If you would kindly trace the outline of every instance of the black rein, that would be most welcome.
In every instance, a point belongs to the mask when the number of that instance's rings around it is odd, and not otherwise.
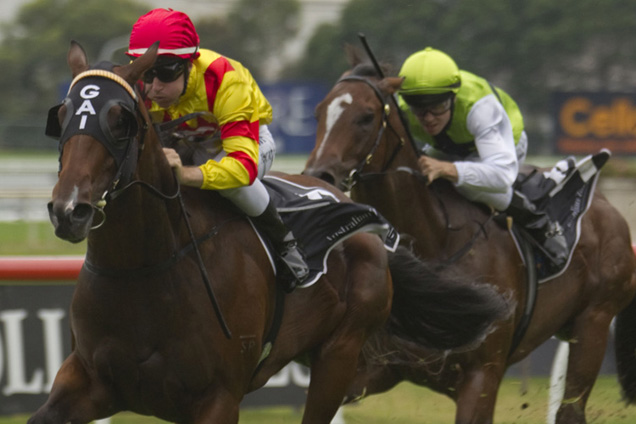
[[[198,245],[199,241],[195,237],[182,196],[179,182],[173,172],[177,188],[174,194],[166,195],[155,187],[142,180],[134,180],[129,182],[121,188],[115,189],[119,182],[118,177],[112,187],[114,191],[104,193],[102,200],[104,204],[95,208],[101,211],[105,221],[105,215],[103,211],[106,199],[114,199],[126,190],[135,185],[140,185],[154,195],[166,200],[178,199],[183,217],[187,227],[191,241],[189,245],[173,254],[168,262],[154,267],[141,268],[133,272],[153,273],[157,270],[163,270],[168,264],[172,265],[187,252],[191,249],[195,250],[201,276],[207,293],[213,307],[216,316],[227,339],[231,339],[232,335],[213,291]],[[141,100],[137,100],[136,115],[143,124],[139,126],[140,131],[129,140],[130,146],[136,138],[140,151],[143,147],[145,138],[148,133],[148,123],[138,106]],[[97,267],[85,261],[86,269],[94,273],[108,275],[113,273]],[[130,92],[130,87],[126,87],[121,81],[120,77],[111,72],[105,71],[104,77],[116,81],[121,85],[135,98]],[[218,231],[219,226],[216,226],[205,239],[215,235]],[[122,163],[118,172],[118,176],[125,164]],[[139,93],[135,89],[136,99],[140,98]],[[130,155],[127,155],[123,162],[130,160]],[[139,161],[139,153],[135,160]],[[113,78],[110,74],[115,75]]]

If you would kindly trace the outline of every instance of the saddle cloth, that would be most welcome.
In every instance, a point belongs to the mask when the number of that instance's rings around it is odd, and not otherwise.
[[[532,184],[524,186],[522,182],[518,188],[532,200],[535,201],[539,210],[544,210],[553,221],[558,221],[563,229],[563,233],[566,239],[568,248],[568,260],[560,267],[556,266],[535,242],[530,241],[534,251],[534,255],[539,283],[555,278],[563,273],[569,265],[575,248],[580,238],[580,223],[585,213],[591,205],[600,170],[610,157],[610,152],[604,148],[597,154],[588,156],[575,163],[573,159],[567,159],[558,163],[552,170],[539,174],[542,180],[540,184]]]
[[[392,225],[371,206],[355,203],[342,203],[328,190],[318,187],[307,187],[276,177],[268,175],[262,180],[282,219],[294,235],[305,253],[310,272],[308,279],[300,287],[310,287],[327,271],[327,259],[330,252],[336,245],[356,233],[365,232],[378,234],[383,241],[386,249],[393,252],[399,244],[399,235]],[[275,268],[273,258],[275,254],[266,238],[259,233],[260,238],[268,253],[271,264]]]

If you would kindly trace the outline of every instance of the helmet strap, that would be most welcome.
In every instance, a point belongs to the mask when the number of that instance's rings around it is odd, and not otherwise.
[[[186,93],[190,74],[191,68],[193,65],[191,61],[190,61],[188,65],[187,65],[183,75],[184,75],[184,86],[181,95],[182,96]]]

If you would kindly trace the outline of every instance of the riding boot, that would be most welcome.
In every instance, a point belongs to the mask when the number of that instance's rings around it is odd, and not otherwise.
[[[526,232],[548,253],[554,264],[560,267],[565,263],[568,257],[568,249],[567,242],[562,229],[559,223],[551,220],[545,212],[541,211],[520,192],[514,191],[511,203],[505,212],[512,217],[514,221],[521,225]]]
[[[291,230],[288,229],[278,213],[271,199],[263,214],[251,218],[254,225],[266,235],[272,243],[278,254],[279,264],[277,268],[279,272],[279,279],[285,291],[289,293],[293,291],[296,286],[303,283],[307,278],[309,274],[309,269],[304,254],[300,248]]]

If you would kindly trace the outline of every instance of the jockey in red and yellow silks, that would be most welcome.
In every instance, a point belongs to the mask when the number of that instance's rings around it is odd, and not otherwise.
[[[180,132],[195,139],[203,139],[220,129],[220,142],[207,162],[199,166],[184,166],[175,149],[164,148],[164,153],[180,184],[216,191],[231,201],[249,217],[256,227],[270,239],[277,252],[277,269],[282,277],[278,279],[288,292],[304,282],[310,274],[305,258],[292,233],[283,222],[264,185],[260,180],[271,167],[276,149],[273,138],[267,126],[272,120],[272,108],[249,71],[240,63],[209,50],[199,48],[199,37],[189,17],[184,13],[170,9],[154,9],[139,18],[133,26],[127,53],[133,60],[147,52],[150,47],[159,42],[156,62],[143,75],[143,90],[146,95],[148,107],[154,122],[166,122],[197,112],[209,112],[212,116],[200,115],[181,124]]]
[[[259,125],[272,123],[272,108],[248,70],[240,63],[210,50],[199,49],[200,56],[192,62],[185,93],[181,97],[180,102],[163,109],[155,102],[151,102],[150,111],[153,116],[163,115],[159,118],[163,121],[173,120],[193,112],[210,111],[218,120],[223,149],[227,155],[219,161],[211,160],[200,166],[204,177],[201,189],[223,190],[252,184],[258,175],[258,153]],[[201,117],[182,124],[182,129],[189,130],[201,136],[215,131],[217,127]]]

